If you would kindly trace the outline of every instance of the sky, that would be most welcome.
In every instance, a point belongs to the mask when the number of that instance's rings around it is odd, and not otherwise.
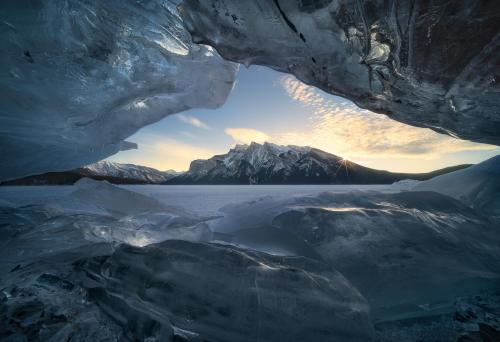
[[[223,154],[236,144],[247,144],[253,141],[261,143],[266,141],[284,145],[294,145],[315,147],[368,167],[398,172],[425,172],[453,165],[480,162],[500,153],[499,147],[459,140],[427,129],[413,127],[392,120],[385,116],[361,109],[348,100],[331,95],[301,82],[290,75],[284,74],[265,67],[253,66],[240,68],[235,86],[224,105],[217,109],[194,109],[170,116],[142,129],[126,140],[138,143],[138,150],[122,151],[106,160],[149,166],[161,170],[187,170],[191,161],[197,159],[206,159],[217,154]]]

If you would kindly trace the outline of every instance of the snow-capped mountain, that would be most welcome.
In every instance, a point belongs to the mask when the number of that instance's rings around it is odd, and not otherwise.
[[[166,184],[386,184],[409,178],[421,180],[454,170],[456,168],[440,170],[424,174],[417,174],[395,173],[368,168],[346,160],[338,156],[314,148],[290,145],[284,146],[268,143],[260,144],[253,142],[249,145],[237,145],[226,154],[218,155],[206,160],[196,160],[191,163],[189,170],[185,173],[169,180]]]
[[[100,180],[106,180],[112,183],[119,184],[162,184],[181,173],[173,170],[161,171],[149,167],[131,164],[124,164],[106,161],[100,161],[74,170],[59,172],[51,172],[39,175],[31,176],[15,180],[2,183],[4,185],[67,185],[72,184],[84,177]]]
[[[107,181],[118,184],[388,184],[405,179],[425,180],[469,166],[470,165],[459,165],[427,173],[418,174],[396,173],[368,168],[315,148],[294,145],[282,146],[270,143],[259,144],[254,142],[249,145],[237,145],[226,154],[214,156],[206,160],[193,160],[187,172],[177,172],[173,170],[163,171],[139,165],[102,161],[74,170],[62,172],[52,172],[40,175],[27,177],[2,183],[4,185],[57,185],[72,184],[84,177]]]
[[[160,171],[156,169],[144,166],[129,164],[124,164],[107,161],[101,161],[85,166],[80,169],[82,173],[88,174],[88,176],[101,176],[135,180],[141,181],[145,183],[163,183],[172,178],[180,174],[180,173],[173,170],[164,171]]]

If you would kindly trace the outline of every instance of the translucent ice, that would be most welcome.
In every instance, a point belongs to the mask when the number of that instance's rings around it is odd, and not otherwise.
[[[156,211],[167,210],[167,206],[154,198],[121,188],[111,184],[106,181],[98,181],[87,178],[81,178],[75,185],[75,191],[70,195],[73,197],[101,208],[105,209],[112,214],[119,216],[132,215],[150,211],[152,212]]]
[[[95,215],[81,216],[76,219],[74,225],[80,229],[88,240],[127,243],[131,245],[142,246],[170,239],[180,239],[190,241],[208,241],[212,239],[212,233],[209,227],[202,221],[206,220],[181,208],[167,205],[152,197],[118,187],[105,181],[96,181],[88,178],[84,178],[75,183],[75,190],[70,196],[81,201],[86,205],[91,205],[106,212],[114,217],[108,217],[104,215]],[[89,213],[95,214],[95,210]]]
[[[208,220],[164,204],[148,196],[149,192],[159,192],[158,187],[148,188],[140,194],[102,182],[84,180],[76,187],[77,197],[59,189],[61,198],[74,199],[69,209],[27,205],[0,208],[1,241],[0,246],[0,337],[20,340],[53,339],[92,341],[101,340],[273,341],[277,340],[298,341],[312,340],[371,341],[374,336],[372,325],[383,342],[430,340],[429,336],[447,342],[456,341],[462,332],[473,334],[496,326],[496,314],[484,302],[498,308],[498,296],[490,295],[500,287],[499,218],[487,216],[451,197],[428,191],[382,192],[376,191],[339,191],[304,195],[305,189],[285,193],[225,207],[221,219]],[[217,200],[219,194],[215,190],[209,198]],[[461,296],[472,296],[464,301]],[[82,210],[76,211],[79,202]]]
[[[334,339],[353,341],[371,341],[373,330],[367,302],[348,281],[331,267],[321,262],[299,257],[280,257],[238,248],[228,245],[182,241],[184,236],[177,235],[175,239],[142,247],[133,240],[132,228],[126,236],[127,222],[110,216],[85,214],[71,214],[33,207],[20,208],[0,208],[0,223],[3,233],[0,245],[0,339],[39,340],[119,341],[123,340],[178,341],[181,336],[188,341],[275,341],[280,338],[289,341],[330,341]],[[135,226],[137,234],[149,232],[146,227]],[[103,236],[97,233],[104,227],[111,231]],[[158,231],[168,231],[172,228],[159,225]],[[152,217],[151,223],[162,223],[161,219]],[[139,214],[136,222],[146,219]]]
[[[277,247],[289,255],[299,255],[309,250],[294,248],[274,231],[279,229],[303,241],[326,262],[333,265],[355,285],[371,304],[373,314],[376,320],[391,320],[432,315],[437,311],[452,311],[454,298],[497,288],[500,284],[500,234],[496,226],[499,220],[484,217],[458,200],[433,192],[415,192],[387,193],[354,191],[350,193],[327,193],[311,196],[301,196],[278,199],[269,197],[242,204],[227,206],[223,209],[224,217],[210,223],[212,229],[225,234],[238,236],[234,228],[258,230],[258,235],[248,243],[253,249],[269,252],[275,252]],[[272,227],[266,233],[266,227]]]
[[[0,4],[0,114],[2,166],[0,170],[0,180],[51,171],[72,169],[104,158],[121,150],[135,147],[124,140],[142,127],[157,121],[170,114],[197,107],[216,107],[222,104],[232,87],[237,66],[223,60],[211,47],[192,45],[189,33],[185,30],[174,6],[170,1],[96,0],[55,0],[51,1],[5,0]]]
[[[132,337],[140,339],[147,337],[163,340],[170,332],[170,325],[175,326],[177,331],[188,332],[193,339],[188,341],[297,341],[370,341],[373,334],[365,301],[346,279],[326,265],[308,259],[277,257],[227,246],[170,240],[160,244],[139,248],[122,245],[110,257],[90,259],[80,264],[82,285],[89,288],[91,298],[122,326]]]
[[[349,98],[362,107],[385,114],[398,121],[481,142],[500,144],[500,131],[498,66],[500,54],[499,17],[499,3],[495,1],[435,1],[427,2],[374,0],[370,1],[340,0],[336,1],[232,0],[183,0],[181,14],[195,41],[213,46],[225,58],[246,64],[260,64],[293,74],[302,81],[334,94]]]

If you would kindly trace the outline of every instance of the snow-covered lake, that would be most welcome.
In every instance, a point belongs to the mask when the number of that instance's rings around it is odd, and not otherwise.
[[[201,215],[216,215],[221,207],[231,204],[268,196],[280,197],[312,195],[327,191],[338,193],[345,193],[354,190],[374,190],[384,192],[392,192],[397,191],[389,185],[180,185],[176,186],[154,185],[123,185],[119,187],[153,197],[169,205],[179,206]],[[6,186],[0,188],[0,202],[5,201],[16,206],[35,205],[54,205],[65,208],[74,208],[76,204],[68,195],[75,190],[75,186]]]

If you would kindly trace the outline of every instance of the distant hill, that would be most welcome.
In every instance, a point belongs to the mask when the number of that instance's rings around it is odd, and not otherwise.
[[[96,163],[88,165],[78,169],[62,172],[51,172],[39,175],[27,177],[2,183],[2,185],[67,185],[72,184],[84,177],[100,180],[105,180],[115,184],[158,184],[163,183],[180,174],[174,170],[164,171],[160,171],[153,168],[131,164],[123,164],[106,161],[101,161]]]
[[[388,184],[405,179],[426,180],[439,175],[465,168],[471,165],[459,165],[427,173],[396,173],[368,168],[315,148],[289,145],[290,146],[282,146],[270,143],[259,144],[254,142],[249,145],[237,145],[226,154],[218,155],[206,160],[196,160],[192,162],[188,171],[166,181],[165,184]]]

